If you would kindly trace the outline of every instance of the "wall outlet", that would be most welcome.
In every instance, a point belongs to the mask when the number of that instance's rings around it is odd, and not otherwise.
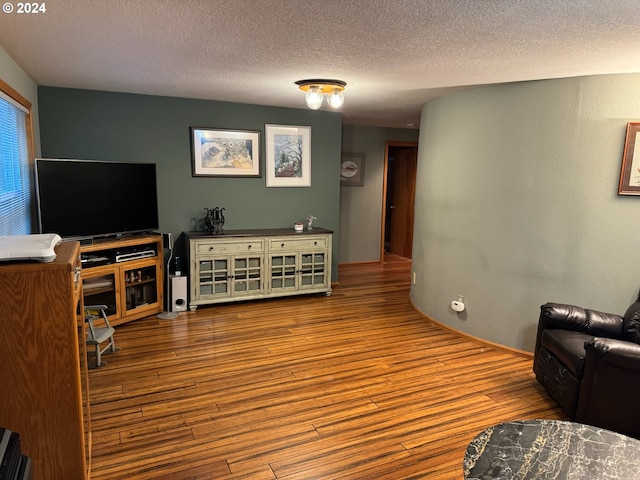
[[[417,274],[414,270],[414,272],[412,272],[412,284],[415,285],[416,285],[417,278]]]

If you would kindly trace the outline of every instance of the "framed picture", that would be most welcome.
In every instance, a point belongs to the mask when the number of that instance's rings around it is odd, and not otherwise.
[[[364,180],[365,154],[361,153],[342,153],[340,169],[340,182],[341,186],[364,186]]]
[[[626,136],[618,191],[619,195],[640,195],[640,150],[640,144],[639,140],[640,130],[640,122],[629,122],[627,125]]]
[[[311,187],[311,126],[267,125],[265,126],[266,142],[266,187]]]
[[[190,127],[192,156],[192,176],[218,176],[241,177],[260,177],[260,131],[208,129],[208,128]]]

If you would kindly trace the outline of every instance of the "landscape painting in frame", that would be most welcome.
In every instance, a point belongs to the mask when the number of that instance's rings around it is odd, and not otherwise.
[[[640,122],[628,122],[627,127],[619,186],[618,195],[640,195],[640,149],[636,147],[640,146]]]
[[[266,137],[266,187],[311,187],[311,147],[310,143],[311,127],[305,126],[265,125]]]
[[[259,153],[260,141],[260,131],[255,131],[214,129],[191,127],[192,167],[192,176],[260,177],[260,157]]]

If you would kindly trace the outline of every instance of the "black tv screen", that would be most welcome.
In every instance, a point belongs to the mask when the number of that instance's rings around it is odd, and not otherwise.
[[[57,159],[36,159],[35,165],[36,187],[36,195],[41,233],[56,233],[65,238],[116,236],[157,230],[159,226],[157,202],[156,169],[155,164],[147,163],[128,163],[97,161]]]

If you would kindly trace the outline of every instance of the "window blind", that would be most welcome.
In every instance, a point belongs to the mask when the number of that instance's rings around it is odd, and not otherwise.
[[[20,110],[27,114],[29,113],[29,109],[11,97],[0,90],[0,99],[4,99],[5,100]]]
[[[31,233],[31,180],[28,138],[28,115],[25,111],[6,99],[4,94],[0,98],[0,235],[23,235]]]

